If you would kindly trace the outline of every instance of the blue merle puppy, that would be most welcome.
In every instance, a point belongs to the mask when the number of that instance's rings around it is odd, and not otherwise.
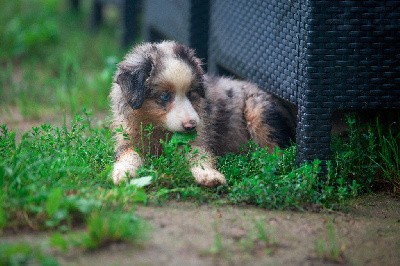
[[[126,134],[116,134],[116,161],[113,168],[112,177],[114,183],[118,184],[128,177],[133,178],[143,162],[140,152],[135,145],[141,143],[141,129],[150,123],[155,127],[148,149],[153,153],[158,154],[160,149],[159,140],[164,138],[168,132],[183,132],[196,130],[198,137],[192,144],[199,152],[191,169],[194,178],[197,183],[206,186],[217,186],[226,182],[223,174],[216,170],[214,156],[240,152],[242,146],[251,139],[262,147],[268,147],[270,151],[275,147],[287,147],[295,137],[295,110],[273,95],[258,88],[255,84],[223,77],[213,77],[204,73],[201,60],[196,57],[194,50],[172,41],[165,41],[160,43],[145,43],[133,48],[119,65],[115,75],[110,95],[113,115],[113,128],[122,128]]]

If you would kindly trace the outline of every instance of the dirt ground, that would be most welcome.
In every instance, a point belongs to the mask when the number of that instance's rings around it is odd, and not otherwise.
[[[57,256],[62,265],[334,265],[400,265],[400,200],[384,194],[380,194],[360,198],[354,201],[347,213],[338,212],[322,213],[282,211],[272,211],[250,207],[200,205],[192,203],[171,202],[163,206],[139,206],[136,213],[147,220],[151,227],[149,238],[142,245],[115,244],[93,252],[82,252],[66,255],[58,254]],[[38,243],[45,241],[44,234],[4,235],[0,241],[26,241]],[[256,223],[264,228],[268,241],[263,241],[256,229]],[[334,238],[328,236],[328,226],[332,222],[335,233]],[[319,241],[327,246],[324,251],[315,247]],[[337,255],[329,255],[330,251],[338,251]],[[330,243],[336,248],[328,248]]]
[[[329,264],[334,262],[322,258],[321,254],[316,254],[315,242],[320,239],[327,243],[327,223],[332,220],[336,235],[335,240],[343,254],[339,259],[338,263],[353,265],[400,265],[400,201],[388,196],[378,195],[359,199],[354,204],[348,214],[341,213],[323,214],[305,212],[271,211],[249,207],[240,207],[224,206],[218,207],[206,205],[201,206],[187,203],[173,203],[160,207],[142,207],[138,209],[138,214],[146,219],[152,226],[151,236],[147,243],[141,247],[136,247],[125,245],[117,245],[104,250],[88,253],[70,260],[65,260],[65,264],[88,265],[244,265],[308,265]],[[249,244],[257,222],[262,224],[267,231],[272,244],[268,245],[255,241],[253,245]],[[212,250],[216,245],[216,239],[219,235],[221,242],[220,246],[214,254]]]

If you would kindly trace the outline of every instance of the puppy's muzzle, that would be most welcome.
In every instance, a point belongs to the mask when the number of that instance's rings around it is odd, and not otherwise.
[[[185,131],[191,131],[195,129],[197,125],[197,124],[196,120],[188,120],[190,121],[186,121],[182,122],[182,127],[183,127]]]

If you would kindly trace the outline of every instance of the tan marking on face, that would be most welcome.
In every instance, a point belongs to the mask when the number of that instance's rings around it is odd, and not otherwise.
[[[155,84],[159,89],[159,91],[168,91],[174,94],[175,94],[175,86],[173,82],[168,80],[162,79],[163,80],[159,80],[157,84]]]
[[[146,123],[151,123],[156,127],[161,127],[172,132],[181,132],[185,131],[185,125],[193,125],[197,126],[200,122],[200,118],[197,112],[187,96],[188,91],[190,90],[195,81],[196,76],[190,66],[182,60],[172,57],[167,57],[162,63],[163,69],[153,77],[149,85],[152,89],[153,93],[167,91],[172,94],[172,100],[163,107],[154,99],[146,99],[140,109],[136,111],[136,115],[139,121]]]
[[[148,99],[143,103],[142,107],[138,110],[136,115],[138,119],[141,123],[148,124],[150,123],[154,125],[152,126],[158,127],[163,125],[167,114],[171,107],[169,105],[166,110],[163,108],[157,103],[152,99]]]
[[[177,95],[182,94],[180,95],[185,95],[190,88],[193,81],[195,77],[193,73],[191,68],[184,62],[178,59],[170,58],[164,62],[165,65],[163,70],[160,74],[161,79],[160,82],[162,84],[168,82],[168,84],[173,86],[172,88],[176,93]]]
[[[141,108],[135,111],[135,115],[138,120],[142,123],[147,124],[151,123],[155,127],[161,127],[169,131],[174,132],[181,132],[186,131],[182,124],[186,124],[193,120],[196,126],[200,124],[200,118],[189,99],[184,95],[174,93],[173,99],[165,108],[160,106],[154,99],[146,99],[143,104]]]
[[[140,115],[142,119],[152,123],[155,125],[160,125],[170,132],[180,132],[185,131],[183,124],[190,124],[194,123],[196,126],[201,122],[198,114],[190,101],[187,97],[187,93],[190,89],[195,81],[195,76],[191,68],[184,62],[178,59],[172,57],[165,60],[163,70],[155,76],[152,82],[153,88],[161,92],[164,91],[169,91],[173,96],[172,101],[163,108],[153,100],[145,100],[145,101],[141,109],[143,110]]]

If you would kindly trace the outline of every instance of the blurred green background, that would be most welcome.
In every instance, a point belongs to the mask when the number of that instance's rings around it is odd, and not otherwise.
[[[114,71],[118,62],[126,51],[120,44],[119,12],[115,6],[107,6],[104,13],[104,22],[98,30],[92,31],[90,25],[90,15],[91,1],[82,1],[79,11],[74,11],[69,0],[0,0],[0,68],[0,123],[10,124],[18,120],[20,124],[26,121],[57,121],[59,117],[73,115],[85,108],[103,116],[109,111],[108,96]]]

